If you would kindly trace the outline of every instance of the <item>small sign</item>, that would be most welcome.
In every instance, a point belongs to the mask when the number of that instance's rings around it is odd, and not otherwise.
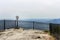
[[[17,21],[19,18],[19,16],[16,16]]]

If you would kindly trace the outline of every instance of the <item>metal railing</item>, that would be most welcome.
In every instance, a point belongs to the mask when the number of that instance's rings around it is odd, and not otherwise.
[[[49,24],[40,22],[30,21],[18,21],[18,26],[19,28],[30,29],[36,29],[45,30],[49,30]],[[16,28],[17,26],[16,20],[0,20],[0,29],[5,29],[3,30],[11,28]]]

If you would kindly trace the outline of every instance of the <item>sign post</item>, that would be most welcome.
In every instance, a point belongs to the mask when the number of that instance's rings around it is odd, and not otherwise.
[[[18,28],[18,22],[19,16],[16,16],[16,28]]]

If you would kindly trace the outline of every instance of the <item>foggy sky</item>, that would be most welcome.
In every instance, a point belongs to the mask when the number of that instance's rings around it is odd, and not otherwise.
[[[60,18],[60,0],[0,0],[0,19],[15,19],[15,15],[16,17],[17,15],[21,18],[23,19],[26,18]]]

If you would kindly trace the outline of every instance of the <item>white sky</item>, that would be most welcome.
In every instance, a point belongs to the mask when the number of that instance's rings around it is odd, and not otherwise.
[[[21,18],[60,18],[60,0],[0,0],[0,19],[15,19],[16,14],[17,15]]]

